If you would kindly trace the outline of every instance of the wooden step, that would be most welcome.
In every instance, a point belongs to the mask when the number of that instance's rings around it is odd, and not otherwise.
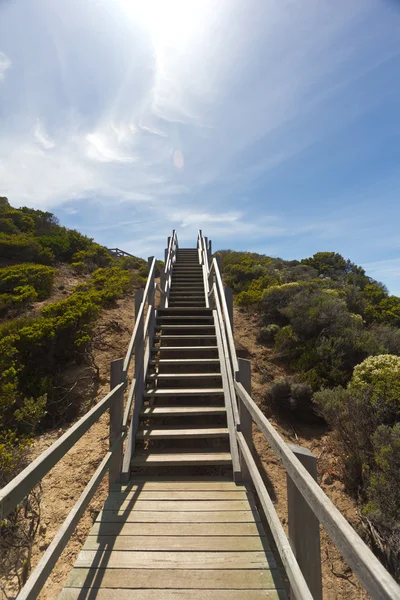
[[[211,329],[215,329],[214,323],[208,325],[206,324],[157,324],[155,329],[161,329],[170,331],[171,330],[198,330]]]
[[[160,429],[152,428],[148,428],[139,430],[136,435],[136,439],[178,439],[215,438],[226,437],[229,435],[228,428],[190,428],[184,429],[158,428]]]
[[[159,346],[153,346],[152,349],[153,352],[166,351],[171,351],[178,352],[176,351],[184,352],[189,351],[187,352],[198,351],[208,351],[210,350],[215,351],[219,348],[216,346]]]
[[[146,379],[150,381],[157,379],[157,380],[180,379],[198,379],[209,378],[214,379],[222,377],[221,373],[172,373],[156,374],[148,375]]]
[[[222,415],[226,414],[225,407],[221,406],[176,406],[160,407],[156,406],[154,407],[147,407],[142,409],[140,414],[142,418],[152,418],[179,417],[207,416],[212,415]]]
[[[229,452],[182,452],[178,450],[162,453],[151,452],[147,453],[135,453],[131,462],[131,466],[135,467],[154,466],[163,466],[218,465],[227,465],[231,464],[231,456]],[[192,505],[195,511],[196,506]]]
[[[213,315],[212,309],[205,307],[194,308],[188,307],[166,307],[168,308],[158,309],[157,314],[159,316],[169,316],[178,314],[182,312],[182,315],[195,316],[197,317],[197,313],[201,314],[200,315],[212,317]]]
[[[215,387],[217,388],[150,388],[144,392],[144,397],[157,397],[180,396],[208,396],[223,395],[223,388]]]
[[[181,335],[177,334],[177,335],[162,334],[154,336],[154,341],[167,340],[199,340],[216,339],[216,334],[203,334],[195,335],[185,334]]]
[[[219,358],[203,358],[185,359],[181,358],[177,359],[172,359],[168,358],[168,359],[163,358],[158,360],[151,360],[149,365],[190,365],[194,366],[197,362],[203,365],[206,364],[215,365],[220,363]]]

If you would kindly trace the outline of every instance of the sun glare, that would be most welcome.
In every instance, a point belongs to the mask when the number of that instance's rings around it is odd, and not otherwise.
[[[190,36],[204,24],[204,17],[209,10],[210,4],[210,0],[118,0],[128,16],[133,20],[148,29],[152,37],[155,44],[166,42],[174,41],[178,43],[190,38]]]

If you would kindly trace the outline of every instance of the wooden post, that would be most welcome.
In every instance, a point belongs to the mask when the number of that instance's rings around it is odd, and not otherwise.
[[[314,600],[322,600],[322,584],[319,522],[313,511],[288,475],[287,476],[288,518],[289,534],[289,539],[291,546]],[[317,460],[310,450],[296,445],[289,444],[289,447],[313,478],[317,480]],[[295,598],[292,590],[291,597]]]
[[[164,253],[164,263],[168,262],[167,261],[168,253],[168,248],[165,248]]]
[[[233,292],[232,288],[228,287],[225,287],[224,289],[227,306],[230,322],[232,331],[232,333],[234,329],[233,310]]]
[[[239,397],[239,407],[240,429],[252,454],[254,449],[253,445],[252,430],[252,424],[253,420],[251,414]],[[249,395],[251,395],[251,363],[249,359],[238,358],[239,370],[239,380]],[[241,452],[240,455],[241,469],[242,481],[246,482],[251,481],[251,477],[249,473],[247,465]]]
[[[109,474],[109,485],[120,480],[120,476],[122,468],[123,454],[122,428],[124,404],[124,390],[122,389],[114,397],[110,406],[110,428],[109,443],[111,448],[115,440],[119,437],[121,438],[121,443],[115,451],[112,459],[110,463]],[[122,376],[124,359],[122,358],[110,362],[110,391],[122,381]]]

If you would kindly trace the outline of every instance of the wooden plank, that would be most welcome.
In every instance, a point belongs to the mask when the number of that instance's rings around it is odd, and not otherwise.
[[[96,600],[244,600],[286,600],[286,593],[282,590],[255,590],[251,589],[243,590],[212,590],[208,589],[200,590],[184,590],[176,589],[172,590],[152,589],[105,589],[99,589],[96,593]],[[65,588],[58,597],[58,600],[83,600],[90,597],[82,593],[81,588]]]
[[[318,519],[288,475],[287,478],[287,490],[288,524],[289,540],[297,561],[312,594],[314,600],[322,600],[322,583],[320,537],[320,527]],[[317,481],[317,458],[309,449],[290,444],[290,448],[298,459],[312,476]]]
[[[97,522],[91,527],[90,536],[112,536],[119,535],[120,537],[127,536],[155,536],[158,538],[172,536],[204,536],[208,537],[213,536],[225,536],[229,538],[233,536],[255,536],[264,534],[263,526],[259,523],[214,523],[211,528],[209,523],[131,523]]]
[[[114,398],[120,391],[124,387],[124,383],[120,383],[78,421],[64,433],[64,434],[0,491],[0,518],[5,518],[29,492],[50,470],[86,432],[110,406]]]
[[[196,511],[176,512],[150,511],[148,506],[147,510],[139,511],[130,511],[127,515],[126,511],[108,510],[100,511],[95,522],[102,522],[127,523],[131,522],[150,523],[213,523],[246,522],[260,522],[260,515],[255,511],[248,510],[238,511],[210,511],[204,512]]]
[[[194,491],[176,491],[172,490],[158,491],[141,491],[119,492],[113,492],[108,496],[108,500],[112,500],[118,502],[128,501],[133,499],[142,501],[147,500],[200,500],[204,501],[209,500],[223,500],[227,501],[236,500],[246,500],[249,498],[253,499],[252,495],[245,490],[232,490],[228,491],[208,491],[204,490]]]
[[[120,536],[118,533],[116,536],[102,535],[88,535],[82,550],[93,550],[97,551],[101,550],[126,551],[174,551],[197,552],[222,552],[226,551],[237,552],[259,552],[263,551],[269,554],[272,561],[272,552],[269,547],[266,539],[258,536],[198,536],[148,536],[144,535],[126,536]]]
[[[194,428],[181,429],[159,428],[161,429],[151,428],[146,428],[137,432],[136,439],[177,439],[187,438],[191,439],[195,438],[199,438],[203,439],[208,438],[213,438],[228,437],[228,428]]]
[[[123,501],[115,499],[112,496],[105,501],[104,510],[123,510],[146,511],[155,512],[159,511],[166,512],[193,512],[200,511],[204,512],[219,511],[241,511],[250,510],[254,504],[246,500],[216,501],[197,501],[165,500],[161,501],[153,500],[132,500]]]
[[[223,395],[223,388],[175,388],[177,389],[169,388],[158,388],[153,389],[148,389],[143,396],[148,397],[178,396],[206,396]]]
[[[199,415],[217,415],[224,414],[226,411],[225,407],[215,406],[170,406],[166,407],[152,407],[146,408],[141,411],[141,415],[149,417],[154,416],[164,416],[168,415],[172,416]]]
[[[400,596],[400,587],[366,545],[304,467],[295,456],[276,430],[257,406],[241,384],[235,381],[235,388],[257,424],[266,437],[276,455],[286,469],[288,474],[318,518],[335,544],[341,552],[343,556],[371,597],[383,600],[397,600]]]
[[[192,479],[179,479],[173,478],[165,480],[144,480],[134,476],[130,483],[124,484],[115,483],[111,487],[111,491],[127,492],[136,490],[143,491],[163,491],[167,490],[186,491],[196,491],[200,490],[207,491],[226,491],[230,490],[237,491],[246,490],[246,486],[238,484],[232,481],[204,478],[198,480]]]
[[[109,485],[120,480],[120,475],[122,467],[123,453],[123,440],[122,436],[123,426],[124,396],[123,387],[114,397],[114,399],[110,406],[110,431],[109,436],[110,450],[116,440],[119,439],[119,443],[112,457],[109,469]],[[111,361],[110,370],[110,391],[124,380],[122,372],[123,366],[123,358]]]
[[[73,568],[65,587],[100,588],[123,589],[152,589],[156,588],[165,589],[234,589],[238,590],[249,589],[282,589],[283,586],[277,569],[253,569],[247,570],[221,569],[217,570],[209,569],[206,573],[201,569],[188,570],[184,569],[165,569],[161,570],[151,569],[101,569]]]
[[[148,454],[138,453],[132,457],[131,466],[145,466],[149,465],[156,466],[167,466],[171,465],[178,466],[190,465],[194,464],[198,465],[219,464],[217,465],[224,464],[229,465],[231,462],[231,457],[230,453],[224,452],[191,452],[183,453],[179,451],[173,453],[149,452]]]
[[[111,551],[105,550],[94,551],[90,550],[81,550],[75,564],[75,568],[90,568],[102,565],[108,569],[149,569],[154,570],[161,569],[197,569],[201,570],[214,569],[268,569],[277,567],[272,555],[267,555],[263,552],[176,552],[172,551],[160,552]]]

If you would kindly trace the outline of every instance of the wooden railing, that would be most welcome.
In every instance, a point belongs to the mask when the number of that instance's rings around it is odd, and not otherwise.
[[[154,257],[149,258],[149,273],[145,289],[135,293],[135,325],[126,356],[111,362],[110,381],[110,392],[45,451],[8,484],[0,490],[0,521],[6,518],[43,478],[64,456],[106,411],[110,411],[109,449],[76,503],[19,594],[16,600],[32,600],[36,599],[89,503],[107,471],[109,472],[109,482],[122,481],[129,475],[130,460],[134,451],[134,445],[140,410],[143,403],[144,379],[150,357],[152,341],[155,326],[156,290],[160,293],[159,307],[167,306],[173,265],[176,259],[176,251],[178,247],[177,237],[174,229],[173,235],[169,238],[165,256],[165,265],[161,266]],[[124,410],[124,392],[128,387],[130,363],[135,358],[134,373],[130,384],[126,405]],[[125,454],[122,449],[126,439]],[[155,282],[158,274],[160,279],[159,283]]]
[[[256,491],[290,583],[292,593],[296,600],[322,600],[322,587],[319,524],[323,525],[330,537],[373,600],[400,600],[400,587],[346,520],[316,482],[316,459],[308,450],[288,445],[261,411],[251,397],[251,384],[250,361],[237,358],[232,329],[233,325],[232,291],[224,290],[218,261],[214,258],[211,262],[208,252],[207,261],[211,265],[206,275],[208,296],[215,315],[217,335],[222,337],[222,374],[227,380],[230,408],[227,412],[232,456],[236,455],[236,445],[231,441],[234,436],[239,450],[239,469],[242,480],[251,482]],[[253,456],[252,422],[258,426],[286,471],[288,483],[288,494],[289,540],[285,533]],[[198,237],[198,246],[202,263],[206,265],[207,244],[200,231]]]

